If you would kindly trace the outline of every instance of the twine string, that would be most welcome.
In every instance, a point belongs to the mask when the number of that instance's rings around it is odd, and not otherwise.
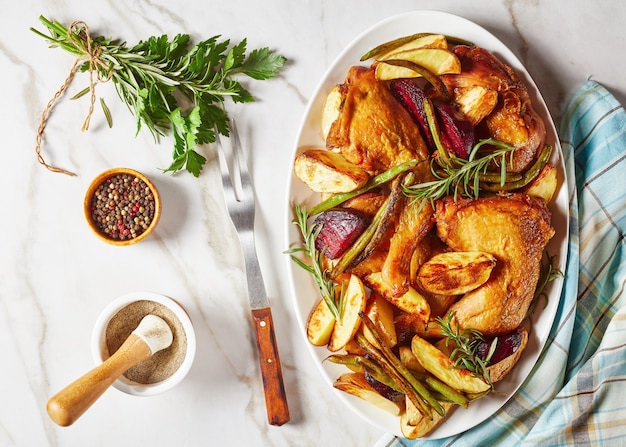
[[[90,106],[86,117],[80,131],[87,131],[89,127],[91,117],[93,113],[96,99],[95,88],[97,82],[106,82],[111,79],[113,73],[100,58],[101,50],[99,46],[93,46],[91,36],[88,28],[85,22],[81,21],[74,21],[67,27],[67,36],[69,41],[84,54],[76,59],[67,77],[59,89],[48,103],[42,113],[36,137],[36,146],[35,148],[38,161],[49,170],[53,172],[62,173],[71,176],[77,175],[70,171],[48,164],[45,160],[42,154],[42,145],[45,128],[51,111],[56,101],[60,98],[71,83],[78,68],[79,64],[87,60],[89,61],[89,76]],[[98,67],[104,68],[107,75],[103,77]],[[78,33],[72,32],[76,29],[81,29]],[[95,81],[94,77],[94,70],[97,74]]]

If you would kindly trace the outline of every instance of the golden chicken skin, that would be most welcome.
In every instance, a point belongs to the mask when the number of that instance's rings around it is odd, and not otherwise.
[[[533,106],[531,98],[525,83],[520,80],[511,67],[505,64],[485,48],[458,45],[453,51],[461,59],[462,73],[453,75],[445,75],[440,78],[455,97],[470,88],[479,86],[489,91],[497,92],[497,102],[491,112],[477,125],[476,132],[479,137],[487,138],[491,137],[515,147],[514,156],[507,169],[512,172],[523,172],[527,170],[543,147],[546,134],[545,124]]]
[[[394,97],[385,83],[377,80],[373,68],[351,67],[342,90],[346,90],[338,117],[331,126],[326,141],[327,148],[331,150],[339,150],[347,160],[361,167],[370,173],[378,173],[391,167],[413,159],[428,160],[428,150],[419,130],[408,111]],[[423,162],[419,169],[428,174],[428,164]]]
[[[551,217],[545,201],[520,193],[515,193],[485,198],[474,199],[449,197],[437,202],[435,217],[437,234],[453,251],[480,251],[489,253],[496,257],[496,265],[486,283],[464,295],[448,309],[448,315],[452,314],[460,327],[478,329],[485,337],[496,336],[510,332],[519,326],[525,317],[532,301],[539,277],[542,254],[546,245],[555,232],[550,223]]]

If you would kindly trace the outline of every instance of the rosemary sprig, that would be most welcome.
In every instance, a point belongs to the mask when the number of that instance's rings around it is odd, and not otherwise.
[[[308,225],[309,215],[307,210],[304,206],[296,205],[295,209],[296,219],[294,222],[300,229],[303,239],[303,246],[294,248],[286,251],[285,253],[290,255],[293,262],[311,274],[318,287],[322,297],[336,320],[339,321],[341,316],[341,309],[343,309],[343,299],[344,293],[343,286],[338,292],[333,281],[330,277],[330,272],[324,265],[323,256],[323,252],[318,251],[315,246],[315,240],[318,234],[321,229],[321,225]],[[310,266],[295,256],[294,253],[303,253],[312,261]]]
[[[482,359],[477,353],[479,346],[486,341],[480,331],[473,329],[464,329],[461,331],[457,324],[452,328],[452,320],[455,314],[449,314],[445,320],[441,317],[436,317],[436,323],[440,328],[445,337],[445,343],[447,347],[451,344],[455,347],[449,356],[455,368],[466,369],[482,379],[493,388],[493,387],[487,367],[497,344],[497,337],[491,343],[489,352],[486,358]]]
[[[544,308],[548,305],[548,296],[545,290],[550,282],[554,280],[558,277],[563,277],[564,275],[561,270],[554,268],[553,263],[556,256],[553,256],[546,254],[545,259],[542,259],[540,266],[540,272],[538,281],[532,301],[527,312],[526,317],[532,317],[536,309],[538,302],[542,297],[544,301]]]
[[[452,156],[436,160],[434,157],[431,161],[431,170],[436,180],[412,185],[404,188],[405,194],[419,201],[429,200],[433,202],[446,196],[454,196],[455,201],[459,196],[478,198],[480,191],[480,183],[483,177],[488,174],[488,168],[494,163],[500,166],[499,181],[502,186],[507,180],[507,159],[514,151],[515,147],[494,139],[485,139],[478,142],[473,148],[467,160],[462,158]],[[479,150],[485,145],[497,146],[497,149],[486,154]]]

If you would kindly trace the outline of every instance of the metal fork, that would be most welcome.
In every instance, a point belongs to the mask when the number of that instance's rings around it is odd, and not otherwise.
[[[225,201],[232,221],[238,233],[244,256],[249,298],[263,382],[268,421],[272,425],[282,425],[290,419],[282,375],[282,370],[275,336],[271,310],[257,256],[254,237],[255,202],[253,189],[235,122],[230,121],[231,145],[223,145],[217,132],[217,144]],[[226,149],[231,149],[232,170],[230,169]]]

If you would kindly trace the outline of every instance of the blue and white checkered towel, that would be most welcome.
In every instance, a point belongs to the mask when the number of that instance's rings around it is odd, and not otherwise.
[[[588,80],[577,91],[567,107],[561,123],[560,135],[569,184],[570,212],[570,241],[568,263],[559,309],[545,349],[527,380],[513,397],[492,417],[470,430],[453,437],[434,441],[409,440],[386,436],[376,445],[391,447],[470,446],[625,446],[626,441],[626,244],[624,237],[626,226],[626,112],[613,96],[597,82]]]

